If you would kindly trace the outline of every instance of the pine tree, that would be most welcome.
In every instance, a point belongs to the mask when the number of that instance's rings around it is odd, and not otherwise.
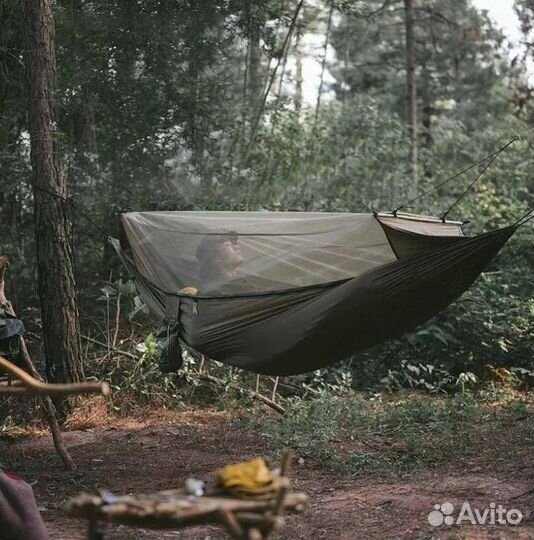
[[[54,20],[51,0],[24,0],[25,32],[25,58],[28,93],[28,117],[31,146],[31,157],[34,176],[32,182],[34,202],[35,233],[37,246],[38,286],[40,298],[47,377],[55,382],[66,382],[80,380],[82,373],[77,300],[76,294],[70,241],[71,237],[67,187],[58,150],[56,113],[54,101],[56,78]]]

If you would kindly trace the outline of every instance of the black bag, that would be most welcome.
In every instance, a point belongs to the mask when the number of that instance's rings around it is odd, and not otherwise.
[[[159,368],[164,373],[173,373],[177,372],[182,368],[183,362],[182,354],[178,334],[178,325],[167,325],[161,328],[156,337],[157,343],[160,350],[160,355],[158,359]]]
[[[7,357],[13,357],[18,354],[20,343],[19,337],[25,332],[25,328],[23,322],[9,314],[4,309],[0,309],[0,355]]]
[[[159,368],[164,373],[176,373],[183,367],[183,361],[179,337],[180,321],[180,297],[169,296],[166,301],[165,312],[165,317],[163,325],[158,332],[156,339],[160,351],[160,355],[158,359]]]

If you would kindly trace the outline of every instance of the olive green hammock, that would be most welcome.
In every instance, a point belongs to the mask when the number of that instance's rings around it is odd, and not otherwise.
[[[353,354],[414,329],[440,312],[467,289],[518,228],[532,218],[532,212],[508,227],[472,237],[463,235],[461,223],[438,218],[394,212],[368,214],[285,212],[133,212],[121,214],[121,239],[112,241],[122,260],[135,278],[140,294],[154,317],[165,324],[166,332],[176,346],[168,351],[171,356],[179,353],[178,340],[210,358],[257,373],[276,375],[298,374],[329,366]],[[229,272],[207,272],[225,263],[228,254],[237,259]]]

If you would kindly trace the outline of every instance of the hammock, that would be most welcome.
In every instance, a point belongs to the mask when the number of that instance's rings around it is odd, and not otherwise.
[[[518,224],[474,237],[463,236],[462,223],[424,216],[397,213],[371,214],[281,212],[133,212],[121,214],[121,239],[112,241],[123,262],[136,280],[139,291],[154,318],[165,323],[168,334],[210,358],[257,373],[273,375],[293,375],[328,366],[364,349],[413,330],[445,308],[469,287],[515,231]]]

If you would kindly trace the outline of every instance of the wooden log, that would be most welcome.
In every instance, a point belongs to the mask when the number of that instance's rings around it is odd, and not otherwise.
[[[250,514],[255,514],[263,518],[265,513],[272,510],[272,501],[256,501],[236,499],[229,497],[190,497],[181,489],[145,495],[115,497],[115,503],[105,504],[100,496],[88,494],[81,494],[68,501],[66,508],[67,513],[73,517],[90,518],[105,521],[148,528],[178,528],[190,525],[205,523],[221,523],[220,509],[230,512],[237,516],[245,514],[245,524],[250,518]],[[308,498],[305,494],[291,492],[286,495],[284,509],[291,512],[298,512],[307,504]],[[273,522],[272,515],[264,524]],[[258,526],[262,521],[253,524]]]
[[[114,503],[106,503],[101,496],[86,493],[82,493],[71,499],[67,504],[67,512],[74,513],[79,517],[84,517],[94,510],[101,514],[102,508],[110,508],[122,503],[127,507],[154,509],[164,503],[171,504],[181,516],[182,509],[197,509],[202,512],[209,511],[222,506],[233,512],[261,512],[272,509],[272,500],[259,500],[239,499],[227,496],[208,496],[196,497],[188,495],[185,490],[168,490],[145,495],[143,494],[135,495],[113,496]],[[304,493],[289,492],[287,496],[286,507],[291,511],[300,505],[308,502],[308,497]]]

